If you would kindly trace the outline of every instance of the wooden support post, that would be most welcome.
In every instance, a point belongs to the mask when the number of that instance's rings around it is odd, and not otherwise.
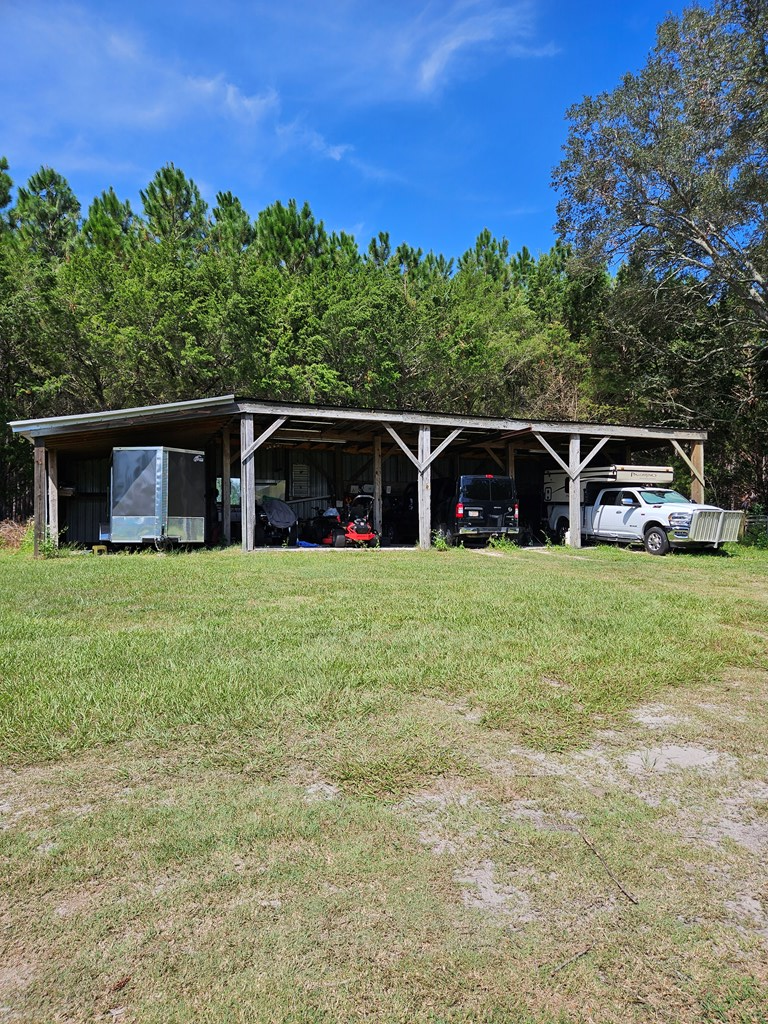
[[[48,530],[51,541],[57,548],[59,544],[59,508],[57,452],[49,449],[47,457],[48,516]]]
[[[691,497],[693,502],[704,503],[705,480],[704,473],[704,451],[702,442],[694,442],[690,459],[676,439],[670,439],[673,446],[679,455],[691,471],[692,475]]]
[[[231,442],[230,427],[228,423],[222,431],[222,536],[225,544],[231,544]]]
[[[693,472],[691,486],[691,498],[693,502],[701,504],[705,503],[704,474],[704,446],[703,442],[694,442],[692,446],[691,459],[693,467]]]
[[[430,427],[426,425],[419,425],[418,448],[419,470],[418,483],[419,547],[423,550],[429,550],[431,543],[431,435]]]
[[[46,512],[47,497],[46,458],[46,450],[42,439],[36,439],[34,451],[34,554],[36,558],[41,554],[45,538],[47,521]]]
[[[507,446],[507,475],[514,478],[516,466],[516,447],[510,443]]]
[[[381,536],[383,515],[382,512],[382,453],[381,434],[376,434],[373,441],[374,447],[374,478],[373,525],[376,532]]]
[[[205,488],[205,511],[204,538],[206,546],[211,546],[217,531],[217,502],[216,483],[219,447],[217,438],[212,438],[204,448]]]
[[[254,545],[255,511],[256,507],[255,492],[255,471],[253,459],[250,455],[243,459],[243,454],[248,452],[254,440],[254,414],[242,413],[240,426],[241,434],[241,464],[240,469],[241,491],[241,511],[242,551],[253,551]]]
[[[569,545],[574,548],[581,548],[581,494],[580,435],[571,433],[569,440],[569,526],[570,536]]]

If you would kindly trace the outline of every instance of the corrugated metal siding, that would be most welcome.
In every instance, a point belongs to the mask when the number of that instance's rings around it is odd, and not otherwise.
[[[334,494],[335,453],[331,451],[292,451],[289,456],[289,487],[290,489],[294,465],[308,466],[308,486],[309,496],[303,499],[289,492],[288,497],[290,504],[300,519],[312,518],[317,507],[326,506]]]
[[[67,528],[62,536],[62,542],[89,545],[99,542],[99,523],[108,521],[109,458],[81,460],[63,456],[59,460],[58,475],[60,488],[74,488],[75,494],[70,497],[60,497],[60,525]]]
[[[288,450],[275,447],[259,449],[254,456],[256,480],[287,480],[287,498],[299,518],[311,518],[315,513],[315,508],[323,506],[334,496],[341,503],[344,493],[362,488],[373,490],[373,461],[370,455],[327,451]],[[109,459],[78,459],[61,455],[59,462],[59,487],[73,487],[75,496],[60,498],[60,522],[66,529],[63,542],[91,545],[99,541],[99,523],[108,521]],[[415,466],[402,454],[397,452],[382,461],[382,475],[385,494],[398,495],[417,478]],[[432,478],[448,477],[462,473],[501,472],[490,459],[470,459],[449,451],[432,464]],[[296,499],[291,492],[293,467],[297,464],[306,465],[309,497]],[[339,454],[341,475],[339,494],[335,493],[335,473]]]

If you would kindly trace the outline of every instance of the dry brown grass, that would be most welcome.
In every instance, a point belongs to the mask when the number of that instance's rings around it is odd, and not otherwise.
[[[31,525],[31,520],[28,522],[20,522],[13,520],[7,519],[0,522],[0,548],[15,550],[20,548]]]

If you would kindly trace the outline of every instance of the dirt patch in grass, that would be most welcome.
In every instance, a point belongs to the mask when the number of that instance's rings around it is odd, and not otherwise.
[[[733,632],[761,622],[768,593],[761,579],[740,592],[729,577],[725,560],[704,567],[728,599],[702,601],[681,557],[662,568],[642,556],[587,551],[579,560],[525,555],[466,559],[460,552],[399,562],[371,607],[349,604],[343,627],[335,630],[339,587],[354,595],[369,576],[375,552],[344,559],[289,558],[261,620],[238,606],[217,627],[227,626],[225,658],[209,663],[217,632],[196,636],[196,559],[149,560],[148,608],[164,600],[171,566],[180,592],[168,635],[149,664],[142,644],[116,636],[103,641],[135,596],[123,582],[89,577],[92,588],[103,585],[107,627],[96,639],[106,643],[115,679],[124,670],[129,700],[114,691],[91,691],[93,658],[101,649],[88,634],[92,607],[61,587],[62,613],[49,613],[29,582],[26,603],[35,621],[6,620],[18,669],[42,657],[31,691],[23,690],[14,744],[19,767],[0,771],[0,874],[6,897],[0,916],[0,1007],[8,1020],[190,1024],[735,1024],[764,1021],[768,1003],[768,674],[758,666],[756,637],[737,644],[740,668],[722,673]],[[650,590],[682,594],[681,612],[715,625],[704,667],[695,664],[694,633],[664,663],[657,657],[669,637],[669,614],[645,599]],[[593,613],[607,590],[590,590],[582,580],[615,586],[616,565],[626,573],[625,597],[635,587],[652,619],[605,637]],[[539,573],[554,564],[565,582],[553,580],[556,624],[543,629],[539,591],[520,574],[524,594],[509,615],[509,566],[536,563]],[[463,565],[482,566],[482,586],[448,616],[443,595]],[[273,576],[263,560],[225,559],[255,593]],[[625,677],[613,670],[640,652],[648,686],[622,690]],[[359,579],[339,579],[332,605],[322,605],[330,588],[319,564],[359,567]],[[71,661],[46,661],[36,645],[47,628]],[[113,573],[118,559],[78,562],[75,573]],[[429,580],[418,594],[402,589],[415,564]],[[72,690],[46,691],[41,682],[69,672]],[[50,761],[23,766],[23,751]],[[310,597],[291,601],[291,587]]]
[[[639,749],[628,754],[625,760],[626,769],[635,774],[650,773],[662,773],[673,770],[695,769],[700,771],[714,769],[722,766],[724,756],[718,752],[695,746],[683,746],[675,744],[668,744],[663,746]]]
[[[673,690],[655,713],[679,720],[664,724],[675,744],[723,754],[714,767],[701,764],[641,774],[627,768],[627,755],[643,748],[650,728],[634,715],[613,721],[591,745],[566,753],[531,751],[505,730],[489,730],[467,719],[465,703],[415,698],[393,714],[285,737],[281,772],[260,771],[259,735],[203,751],[194,739],[164,749],[138,741],[0,775],[4,881],[12,897],[3,914],[4,934],[15,938],[0,983],[10,1019],[163,1021],[217,1020],[430,1022],[599,1020],[607,1024],[758,1020],[767,995],[764,848],[717,830],[723,820],[763,828],[767,794],[752,768],[759,754],[756,728],[738,755],[730,750],[731,717],[766,700],[768,678],[755,674],[729,691],[698,690],[699,703],[717,702],[718,716],[696,708],[688,695]],[[440,766],[423,751],[436,745],[463,757]],[[376,792],[373,782],[385,776],[390,782]],[[354,763],[354,773],[327,770]]]

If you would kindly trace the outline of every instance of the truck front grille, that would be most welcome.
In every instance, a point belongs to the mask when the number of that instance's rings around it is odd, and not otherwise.
[[[696,510],[693,514],[689,534],[689,538],[692,542],[717,544],[736,541],[740,538],[744,514],[738,511],[712,510]]]

